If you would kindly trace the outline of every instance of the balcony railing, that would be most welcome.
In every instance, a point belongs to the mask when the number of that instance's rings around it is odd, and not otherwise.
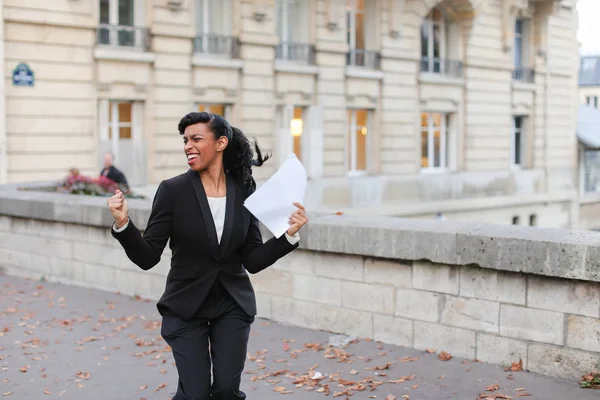
[[[528,83],[534,83],[535,81],[535,70],[532,68],[517,68],[513,70],[513,80]]]
[[[119,25],[100,24],[97,28],[97,44],[118,47],[127,47],[144,51],[148,51],[150,48],[151,39],[149,29],[142,27]]]
[[[437,58],[421,57],[421,72],[439,74],[455,78],[463,78],[463,63],[458,60]]]
[[[381,56],[379,52],[375,51],[360,49],[352,49],[347,55],[346,65],[351,66],[363,67],[371,69],[379,70],[381,63]]]
[[[229,57],[235,59],[239,58],[239,41],[237,37],[213,34],[202,34],[194,37],[194,52],[208,54],[217,55],[225,57]]]
[[[276,59],[283,60],[302,62],[313,66],[316,62],[315,55],[316,54],[314,46],[310,44],[296,43],[280,43],[276,48]]]

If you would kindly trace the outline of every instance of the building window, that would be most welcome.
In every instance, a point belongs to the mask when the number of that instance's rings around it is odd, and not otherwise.
[[[423,21],[421,27],[421,52],[422,64],[421,68],[422,72],[439,73],[445,72],[444,63],[444,59],[446,58],[447,28],[446,18],[440,9],[437,7],[431,11]]]
[[[535,214],[531,214],[529,217],[529,225],[532,226],[537,226],[537,215]]]
[[[368,138],[370,122],[370,111],[363,109],[354,109],[348,111],[348,124],[349,128],[348,135],[348,151],[347,155],[348,165],[349,172],[363,172],[367,170],[368,164]]]
[[[292,149],[294,153],[298,158],[298,159],[302,160],[302,135],[304,130],[304,126],[303,109],[299,107],[294,107],[293,116],[292,120],[290,122],[290,131],[292,139]]]
[[[147,149],[143,134],[144,108],[143,102],[114,99],[100,99],[98,104],[99,108],[98,116],[100,141],[98,149],[101,155],[109,151],[113,153],[119,169],[123,171],[130,185],[144,185],[147,181]]]
[[[197,30],[194,42],[194,51],[198,53],[207,53],[213,55],[220,55],[230,57],[237,58],[239,47],[237,39],[232,36],[232,18],[231,14],[232,6],[232,0],[197,0],[196,7],[196,22]]]
[[[315,51],[313,46],[309,43],[308,31],[307,26],[310,26],[309,15],[309,4],[308,0],[277,0],[276,5],[276,29],[280,42],[276,49],[276,55],[277,59],[296,61],[302,61],[310,64],[314,64]]]
[[[138,48],[144,50],[148,50],[149,46],[149,33],[147,29],[140,26],[142,15],[136,11],[136,7],[139,7],[137,0],[100,0],[100,19],[98,27],[98,44],[114,46]]]
[[[110,147],[104,150],[111,150],[117,158],[121,150],[126,146],[124,143],[133,142],[139,143],[143,138],[143,126],[143,103],[129,101],[100,99],[99,104],[99,131],[100,141],[107,144]]]
[[[512,221],[512,225],[518,225],[520,224],[520,220],[519,216],[513,216]]]
[[[448,114],[438,113],[421,113],[421,167],[424,169],[443,169],[447,168],[448,162],[447,158],[448,154],[447,147],[449,118]]]
[[[109,127],[108,138],[112,140],[115,136],[119,139],[132,139],[132,126],[133,102],[125,102],[111,101],[109,108]]]
[[[585,150],[582,152],[583,170],[583,193],[595,193],[600,192],[600,151],[596,150]]]
[[[524,23],[523,19],[519,18],[515,21],[514,40],[514,66],[515,70],[519,69],[523,67],[523,31]]]
[[[521,167],[523,164],[523,144],[524,140],[523,136],[524,124],[524,117],[520,116],[514,116],[513,119],[512,133],[511,144],[511,164],[514,166]]]
[[[278,132],[276,136],[277,140],[276,148],[277,146],[276,154],[280,163],[282,163],[286,160],[290,153],[293,153],[303,162],[307,161],[306,141],[307,135],[310,131],[311,127],[307,125],[307,114],[310,114],[307,108],[301,106],[289,105],[285,105],[277,108],[277,122]]]
[[[513,79],[530,83],[534,83],[534,69],[527,67],[528,61],[527,53],[529,48],[529,36],[526,31],[529,27],[529,21],[522,18],[517,18],[515,22],[514,31],[514,40],[513,59],[514,66],[513,75]]]
[[[231,110],[231,106],[224,104],[198,104],[198,112],[206,112],[218,115],[228,120],[230,116]]]
[[[373,45],[373,29],[370,33],[366,27],[371,26],[375,29],[376,2],[366,2],[366,0],[347,0],[347,10],[346,14],[347,20],[347,42],[350,48],[347,58],[347,65],[365,67],[373,69],[379,69],[380,65],[380,56],[379,52],[368,50],[369,45]]]
[[[586,96],[586,104],[595,108],[598,108],[598,96]]]

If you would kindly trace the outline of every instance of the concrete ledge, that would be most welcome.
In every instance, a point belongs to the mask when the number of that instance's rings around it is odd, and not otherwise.
[[[308,250],[412,261],[425,260],[440,264],[477,266],[491,269],[589,281],[600,282],[600,232],[549,229],[477,223],[410,219],[386,217],[365,217],[337,215],[311,215],[311,220],[302,236],[301,248]],[[17,190],[18,185],[0,186],[0,215],[108,228],[113,222],[106,206],[106,198],[27,190]],[[151,208],[151,200],[129,199],[130,216],[140,228],[144,230]],[[40,182],[26,187],[30,189],[44,187]]]

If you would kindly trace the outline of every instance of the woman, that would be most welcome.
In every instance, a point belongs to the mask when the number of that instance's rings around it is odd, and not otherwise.
[[[251,146],[244,134],[221,117],[213,114],[193,112],[183,117],[178,125],[179,133],[183,136],[184,150],[190,169],[185,173],[161,182],[155,196],[146,229],[143,236],[128,216],[127,203],[122,193],[118,192],[107,201],[114,220],[112,235],[120,242],[130,260],[145,271],[157,265],[168,239],[172,252],[171,265],[164,293],[157,304],[162,320],[161,334],[172,349],[179,376],[177,392],[173,400],[246,399],[245,394],[239,388],[246,355],[250,328],[256,313],[256,302],[252,285],[246,272],[257,273],[298,247],[298,230],[308,222],[302,205],[294,203],[297,209],[289,218],[290,226],[286,234],[263,243],[258,222],[243,206],[244,201],[255,189],[251,165],[261,165],[264,159],[254,161]],[[211,386],[211,361],[214,380]]]

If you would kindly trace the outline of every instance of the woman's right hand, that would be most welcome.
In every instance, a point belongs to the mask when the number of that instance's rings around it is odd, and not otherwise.
[[[127,202],[124,195],[121,191],[117,189],[116,194],[110,197],[107,201],[110,211],[115,221],[117,229],[120,228],[126,224],[128,220],[128,209]]]

